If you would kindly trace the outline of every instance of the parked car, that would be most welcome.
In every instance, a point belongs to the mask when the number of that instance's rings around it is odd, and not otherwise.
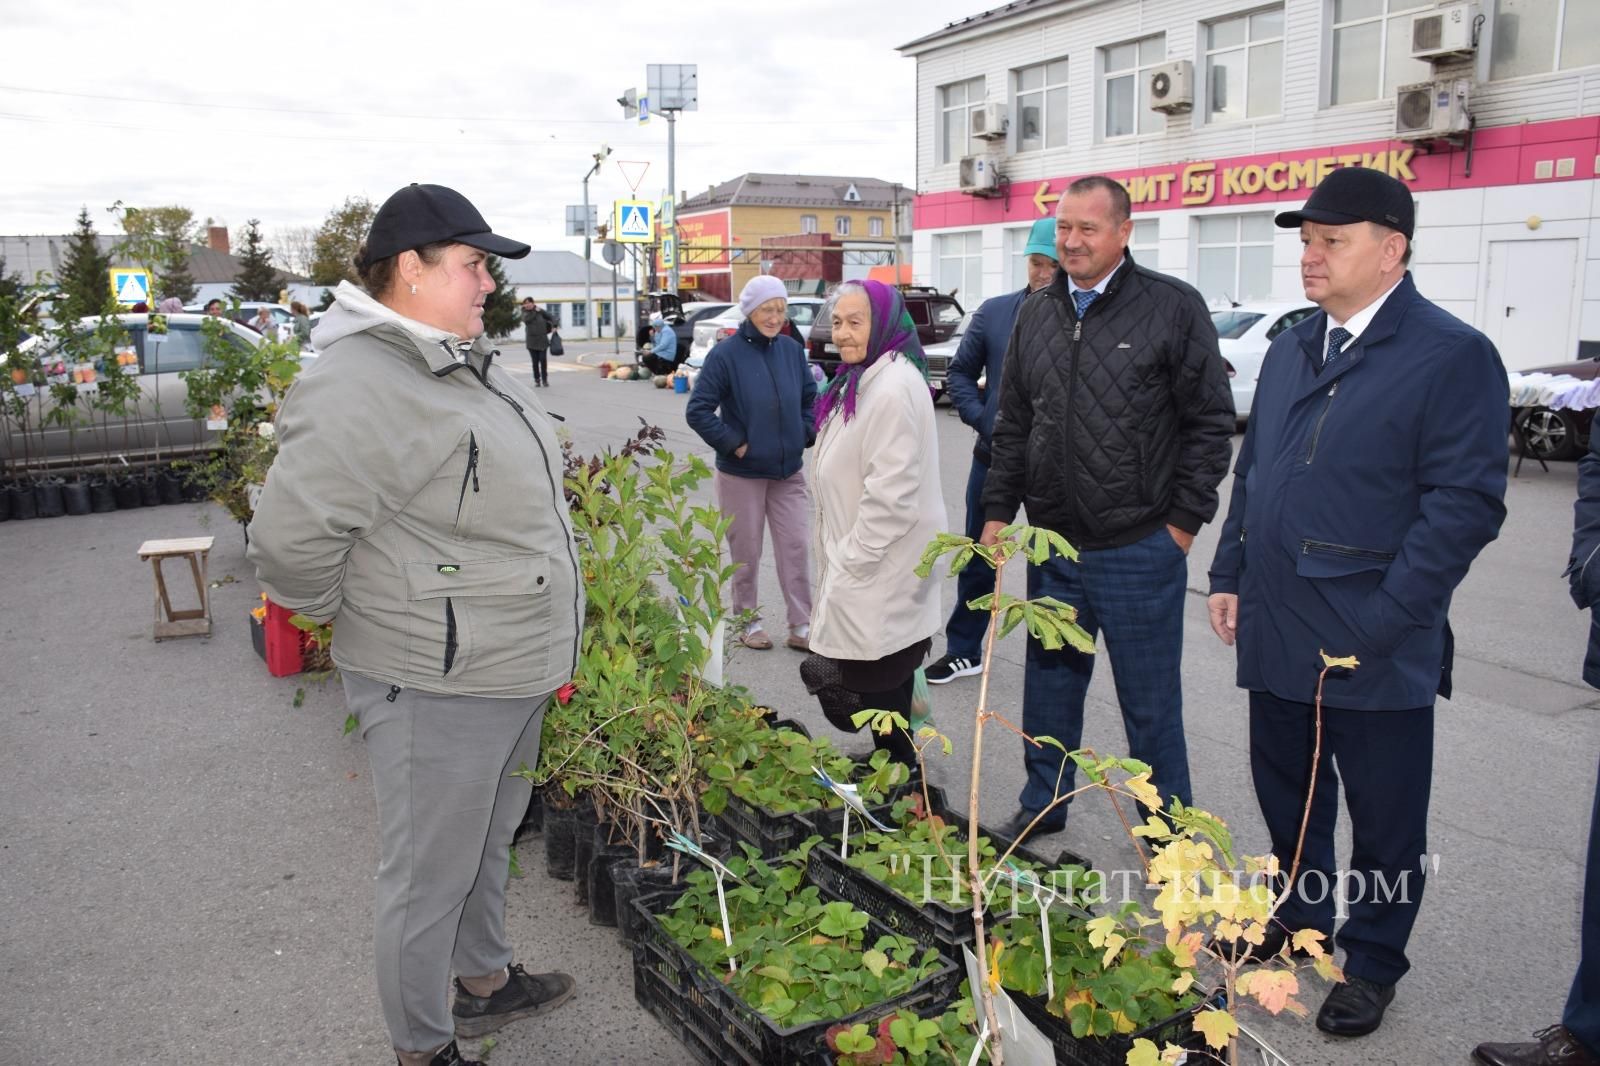
[[[1513,408],[1510,416],[1521,425],[1529,457],[1551,461],[1571,460],[1579,457],[1588,449],[1593,415],[1593,410],[1560,410],[1543,407]],[[1580,361],[1536,368],[1522,373],[1564,374],[1583,380],[1592,380],[1600,376],[1600,354]]]
[[[1250,411],[1262,363],[1269,346],[1277,335],[1319,310],[1316,306],[1302,300],[1282,302],[1253,302],[1213,311],[1212,317],[1231,387],[1238,422],[1246,421]]]
[[[233,310],[230,301],[224,300],[224,314],[231,317],[237,323],[255,330],[255,321],[260,309],[266,308],[279,332],[277,339],[285,339],[293,333],[293,313],[287,305],[277,303],[256,301],[244,301],[239,304],[237,311]],[[204,313],[204,303],[185,306],[185,312]]]
[[[963,321],[964,311],[954,296],[942,293],[935,288],[922,286],[904,286],[901,291],[909,314],[917,329],[919,339],[924,350],[948,340],[955,334]],[[831,379],[840,363],[838,350],[831,342],[831,323],[820,322],[811,330],[808,341],[808,354],[811,361],[822,367],[825,376]]]
[[[687,361],[689,366],[699,368],[712,347],[721,340],[734,334],[746,316],[736,305],[731,305],[721,315],[700,320],[694,327],[694,337]],[[800,332],[802,347],[805,346],[825,302],[822,298],[796,296],[788,298],[788,316]]]
[[[930,384],[935,404],[945,394],[948,370],[959,348],[960,342],[970,327],[976,311],[963,315],[955,330],[948,339],[924,347]]]
[[[151,335],[148,330],[149,315],[128,313],[115,316],[127,332],[126,348],[134,352],[140,388],[136,405],[124,428],[119,418],[106,430],[99,417],[81,422],[76,431],[75,451],[81,464],[122,456],[132,462],[162,456],[191,454],[214,447],[218,434],[190,417],[185,407],[187,387],[180,373],[204,366],[207,358],[201,326],[209,316],[189,313],[166,315],[167,333]],[[28,391],[28,436],[25,447],[13,417],[0,432],[0,467],[24,460],[60,465],[74,455],[73,436],[66,427],[48,426],[41,437],[37,427],[55,404],[46,386],[48,369],[58,360],[68,370],[83,359],[74,352],[72,340],[58,347],[36,348],[32,353],[41,369],[25,387]],[[264,339],[251,329],[225,319],[225,343],[251,348],[259,347]],[[79,322],[83,337],[89,337],[99,320],[92,316]],[[302,367],[309,365],[315,356],[302,356]],[[96,376],[108,371],[102,359]]]

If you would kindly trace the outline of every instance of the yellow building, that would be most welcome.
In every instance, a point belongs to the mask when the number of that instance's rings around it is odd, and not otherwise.
[[[913,191],[898,184],[870,178],[749,173],[681,201],[676,212],[680,282],[685,296],[698,293],[709,299],[733,299],[751,276],[766,272],[785,279],[792,292],[817,292],[830,283],[864,277],[871,266],[896,262],[897,246],[909,253],[909,206]]]

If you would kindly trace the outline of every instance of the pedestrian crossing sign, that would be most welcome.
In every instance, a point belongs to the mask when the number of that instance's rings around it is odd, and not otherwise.
[[[148,304],[150,300],[151,280],[149,272],[141,268],[111,268],[109,272],[111,290],[117,303],[123,306],[131,306],[141,302]]]
[[[654,205],[651,201],[635,200],[616,201],[612,234],[614,239],[626,243],[651,243],[654,238],[653,215]]]

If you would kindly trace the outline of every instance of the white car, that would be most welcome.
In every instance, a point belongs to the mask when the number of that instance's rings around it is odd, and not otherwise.
[[[924,347],[930,385],[935,403],[945,394],[947,372],[977,311],[968,311],[962,318],[948,339]],[[983,375],[980,371],[980,388]]]
[[[1228,374],[1238,420],[1243,423],[1249,416],[1263,359],[1273,339],[1319,309],[1304,301],[1287,302],[1253,302],[1213,311],[1211,316],[1219,338],[1219,346]]]
[[[693,339],[687,361],[688,366],[698,369],[703,365],[706,356],[716,343],[734,334],[745,317],[744,313],[735,305],[721,315],[697,322],[694,326]],[[812,326],[826,301],[819,297],[789,297],[787,306],[788,316],[800,331],[803,349],[809,337]]]

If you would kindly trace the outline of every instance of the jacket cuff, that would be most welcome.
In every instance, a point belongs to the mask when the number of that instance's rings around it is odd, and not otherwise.
[[[1209,595],[1222,594],[1230,594],[1237,595],[1239,590],[1239,580],[1237,574],[1210,573]]]
[[[1179,509],[1171,509],[1166,518],[1166,523],[1192,535],[1197,535],[1205,523],[1204,519],[1190,512]]]
[[[984,507],[984,514],[985,522],[996,521],[1009,524],[1014,520],[1016,513],[1016,508],[1002,505]]]

